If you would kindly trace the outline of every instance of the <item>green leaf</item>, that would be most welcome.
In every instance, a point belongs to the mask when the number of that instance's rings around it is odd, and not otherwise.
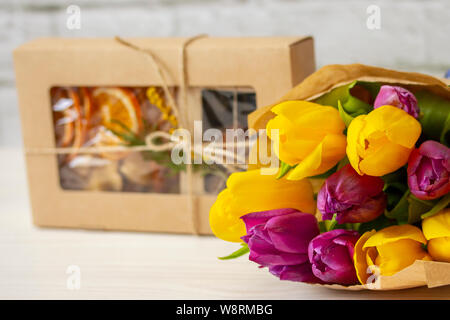
[[[281,165],[279,174],[277,175],[276,179],[280,179],[286,175],[291,169],[295,167],[295,166],[296,165],[292,166],[280,160]]]
[[[357,81],[351,82],[353,83],[336,88],[316,99],[315,102],[322,105],[332,106],[339,110],[339,100],[343,111],[350,116],[353,117],[370,112],[373,108],[369,101],[373,101],[379,90],[380,85],[372,83]],[[370,100],[366,102],[360,99],[352,94],[352,90],[354,92],[358,91],[359,95],[366,95],[365,100]]]
[[[432,209],[425,213],[421,215],[421,218],[424,219],[432,216],[439,212],[448,206],[450,202],[450,193],[440,199],[434,206]]]
[[[336,221],[336,220],[323,220],[319,222],[319,229],[321,233],[330,231],[335,229],[336,228],[340,227],[339,226]],[[333,219],[335,216],[334,214]]]
[[[405,182],[407,178],[406,173],[406,168],[404,167],[394,172],[381,177],[385,183],[383,189],[383,190],[387,195],[387,207],[388,211],[392,210],[395,206],[400,200],[404,194],[408,189],[407,185]]]
[[[339,161],[337,166],[336,171],[338,171],[344,167],[346,165],[350,163],[348,157],[346,156],[341,160]]]
[[[319,229],[320,233],[328,232],[329,231],[338,229],[353,230],[358,230],[360,225],[360,223],[345,223],[341,224],[337,223],[336,216],[336,214],[334,214],[332,219],[330,220],[325,220],[319,221]]]
[[[450,146],[450,113],[449,113],[445,122],[444,127],[441,133],[440,140],[440,142],[448,147]]]
[[[384,188],[383,186],[383,191],[385,191],[389,189],[389,188],[394,189],[401,191],[402,191],[403,194],[407,189],[406,185],[400,182],[394,182],[390,183],[385,183]]]
[[[385,214],[387,218],[396,219],[399,224],[405,224],[408,222],[409,212],[409,205],[408,198],[410,194],[410,190],[407,190],[403,195],[402,197],[395,207],[390,211],[386,211]]]
[[[322,233],[338,229],[354,230],[358,230],[360,225],[360,223],[350,223],[338,224],[336,218],[336,214],[334,214],[332,219],[330,220],[325,220],[319,221],[318,226],[319,224],[319,229],[320,233]]]
[[[321,220],[323,221],[319,221],[318,224],[319,229],[320,233],[328,232],[327,231],[327,222],[325,222],[329,220]]]
[[[337,221],[336,218],[337,214],[334,214],[330,222],[327,227],[328,232],[329,231],[333,230],[336,226],[337,225]]]
[[[407,176],[406,173],[406,169],[407,168],[403,167],[389,174],[385,175],[381,177],[385,183],[386,184],[390,184],[400,182],[402,183],[407,180],[405,180]]]
[[[247,245],[248,244],[243,243],[241,248],[230,254],[226,256],[222,257],[218,257],[218,259],[223,260],[228,260],[237,258],[249,252],[250,251]]]
[[[429,201],[421,200],[417,198],[413,195],[411,194],[408,198],[409,207],[408,210],[408,222],[409,224],[413,224],[421,220],[421,215],[430,210],[435,204],[433,201]]]
[[[338,110],[341,117],[347,128],[348,128],[350,124],[354,118],[345,111],[342,105],[340,100],[338,100]]]
[[[325,179],[329,177],[331,175],[337,171],[338,165],[337,163],[333,168],[330,169],[326,172],[325,173],[314,176],[308,177],[311,179]]]
[[[358,229],[359,233],[362,234],[368,231],[370,231],[374,229],[377,231],[396,224],[395,221],[396,220],[388,219],[385,215],[381,215],[381,216],[374,220],[368,222],[362,223],[361,223]]]
[[[450,105],[450,101],[427,91],[423,90],[416,93],[415,94],[421,114],[419,120],[422,126],[423,132],[426,139],[440,140],[442,137],[446,137],[448,130],[447,126],[447,132],[443,131],[446,127],[449,115]]]
[[[427,201],[416,198],[408,189],[403,195],[396,205],[392,210],[385,213],[388,218],[396,219],[399,224],[413,224],[419,221],[424,214],[428,213],[432,210],[437,206],[436,201]],[[444,207],[436,207],[438,211],[445,207],[448,203],[444,204],[440,204]],[[432,215],[433,213],[429,213]]]

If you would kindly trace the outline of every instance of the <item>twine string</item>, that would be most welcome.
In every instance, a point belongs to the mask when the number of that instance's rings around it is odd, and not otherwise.
[[[151,50],[142,48],[117,36],[114,39],[119,43],[131,49],[144,54],[148,59],[160,79],[161,85],[171,107],[173,115],[177,120],[177,125],[176,129],[186,129],[191,133],[191,138],[193,129],[189,125],[191,123],[191,116],[187,107],[188,103],[187,86],[188,88],[188,77],[186,59],[186,49],[188,45],[197,40],[205,37],[208,35],[198,35],[186,39],[181,45],[179,69],[180,80],[179,84],[182,108],[180,109],[173,94],[163,71],[163,64]],[[70,154],[79,153],[88,154],[109,153],[129,151],[153,151],[160,152],[173,150],[175,146],[179,146],[186,150],[192,149],[194,155],[200,153],[203,159],[202,149],[198,152],[195,147],[190,149],[192,141],[176,142],[172,140],[172,135],[165,131],[158,130],[150,133],[145,137],[145,145],[131,146],[120,145],[116,146],[98,146],[78,147],[26,148],[25,152],[28,154]],[[226,148],[227,144],[223,143],[216,147],[210,144],[207,148],[211,150],[208,159],[214,163],[223,166],[228,173],[230,173],[245,169],[245,165],[238,165],[241,163],[245,163],[245,159],[240,159],[238,154]],[[188,199],[188,209],[191,219],[192,231],[195,235],[199,235],[199,222],[197,212],[198,206],[194,192],[193,170],[191,160],[186,165],[186,192]],[[224,155],[228,159],[232,159],[234,164],[230,165],[223,161]],[[246,144],[238,143],[237,147],[247,147],[249,143],[245,142]],[[161,143],[155,143],[156,139],[165,141]],[[233,149],[237,144],[232,144]]]

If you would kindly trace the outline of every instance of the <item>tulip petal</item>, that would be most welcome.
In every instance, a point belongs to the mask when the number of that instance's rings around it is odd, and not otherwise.
[[[367,115],[355,118],[349,126],[347,134],[347,155],[350,162],[356,171],[360,174],[364,173],[373,176],[381,176],[392,172],[405,165],[412,150],[421,132],[421,125],[416,119],[404,111],[395,107],[386,105],[374,110]]]
[[[269,220],[265,226],[269,236],[275,248],[281,251],[291,253],[298,253],[307,254],[309,241],[319,234],[319,231],[317,221],[314,215],[308,213],[296,212],[295,213],[287,214],[275,217]]]
[[[255,212],[247,214],[241,217],[241,218],[244,222],[246,226],[247,234],[255,226],[260,224],[264,224],[270,219],[281,215],[285,215],[294,212],[298,212],[297,210],[288,208],[283,208],[281,209],[271,210],[259,212]]]
[[[377,232],[373,230],[364,233],[358,240],[355,245],[354,250],[354,254],[353,259],[357,277],[361,284],[366,284],[367,280],[370,275],[367,271],[369,265],[366,258],[367,256],[367,249],[364,249],[364,246],[367,240]]]
[[[366,262],[369,267],[374,266],[375,266],[375,262],[378,255],[378,252],[376,248],[374,247],[368,247],[366,253]]]
[[[311,213],[315,213],[315,202],[313,198],[313,192],[311,184],[308,180],[289,181],[284,178],[277,180],[273,175],[263,175],[259,169],[249,171],[234,173],[228,178],[227,184],[227,188],[220,193],[217,198],[210,211],[210,225],[213,232],[216,236],[226,241],[241,242],[241,237],[245,235],[245,226],[240,217],[252,212],[257,212],[285,208],[291,208],[296,209],[302,212]]]
[[[304,159],[294,168],[289,172],[287,179],[290,180],[298,180],[324,173],[335,166],[345,155],[345,150],[347,142],[345,136],[342,134],[328,134],[318,146]]]
[[[366,241],[363,248],[376,247],[394,242],[405,239],[413,240],[419,243],[427,244],[427,242],[421,230],[413,225],[406,224],[404,225],[396,225],[385,228],[377,232]]]
[[[290,100],[292,101],[287,101],[277,104],[270,110],[277,115],[283,115],[291,119],[296,119],[300,117],[304,114],[306,114],[317,109],[317,104],[311,102],[295,100]]]
[[[313,274],[320,279],[328,283],[351,284],[357,282],[357,279],[353,262],[353,248],[359,236],[358,232],[341,229],[337,229],[320,234],[309,243],[308,252],[309,261],[311,262]]]
[[[429,240],[438,238],[443,237],[450,237],[450,208],[446,208],[440,212],[430,217],[426,218],[422,221],[422,227],[425,238]]]
[[[415,149],[411,154],[408,161],[408,185],[413,195],[420,199],[425,200],[436,199],[450,192],[450,185],[449,181],[450,169],[450,149],[435,141],[429,140],[424,142],[423,142],[419,149]]]
[[[349,265],[353,268],[352,256],[350,255],[348,250],[346,246],[338,245],[330,245],[323,251],[322,256],[322,262],[332,269],[338,271],[343,268]]]
[[[307,262],[308,258],[306,254],[297,254],[287,253],[281,252],[277,250],[264,239],[256,235],[254,235],[249,239],[248,246],[250,250],[249,260],[257,263],[263,266],[278,265],[292,265],[301,264]]]
[[[305,101],[287,101],[277,105],[271,109],[276,115],[273,119],[269,120],[266,127],[267,133],[274,144],[274,151],[280,160],[291,166],[297,166],[291,172],[287,179],[296,180],[323,173],[332,168],[345,154],[346,139],[343,133],[345,125],[340,117],[339,113],[335,108]],[[278,138],[272,132],[274,129],[278,129]],[[326,122],[326,126],[322,125]]]
[[[322,281],[313,275],[310,263],[304,263],[299,265],[287,266],[273,266],[269,267],[269,271],[276,276],[280,278],[280,280],[286,280],[299,282],[314,283],[323,283]]]
[[[315,175],[321,165],[322,159],[322,149],[323,143],[320,143],[309,155],[294,168],[290,172],[287,177],[288,180],[298,180],[302,179],[306,177]]]
[[[365,120],[367,116],[365,115],[360,115],[353,120],[348,128],[347,133],[347,145],[346,152],[350,163],[355,170],[358,174],[363,175],[359,167],[360,159],[358,152],[358,145],[359,135],[365,125]]]
[[[373,176],[382,176],[397,170],[407,163],[411,150],[391,142],[388,142],[375,152],[371,152],[371,154],[362,159],[359,164],[359,168],[366,174]]]
[[[423,142],[419,149],[420,149],[420,154],[433,159],[439,159],[443,160],[445,159],[449,159],[450,155],[450,150],[446,146],[442,144],[432,140],[428,140],[428,141]]]
[[[379,267],[381,275],[390,276],[414,263],[415,260],[421,260],[425,259],[430,260],[430,258],[426,252],[422,248],[421,243],[410,239],[402,239],[392,242],[390,242],[377,246],[378,256],[375,262],[378,267]]]
[[[279,159],[284,162],[290,165],[294,165],[301,160],[296,153],[289,152],[285,145],[288,133],[295,130],[293,126],[291,121],[289,121],[283,117],[277,116],[267,123],[266,129],[267,135],[274,143],[273,150]],[[278,135],[274,137],[274,132],[276,130],[278,131]]]
[[[225,207],[225,204],[230,203],[232,196],[230,190],[226,189],[219,193],[215,202],[212,206],[210,210],[209,219],[211,229],[216,236],[226,241],[237,242],[241,242],[240,236],[243,236],[245,233],[245,227],[244,223],[240,221],[238,216],[232,211],[230,207]]]
[[[340,117],[338,110],[330,106],[324,106],[314,103],[306,101],[286,101],[275,106],[270,110],[278,115],[281,115],[293,122],[295,127],[308,128],[321,128],[323,123],[327,123],[326,132],[336,133],[340,133],[345,129],[345,125]]]
[[[386,105],[394,106],[403,110],[415,118],[418,118],[419,114],[419,110],[417,100],[413,94],[409,91],[401,87],[395,86],[383,85],[380,89],[378,94],[374,102],[374,109]]]
[[[440,238],[436,238],[429,240],[427,248],[429,253],[433,258],[433,259],[437,261],[446,262],[450,263],[450,237],[442,237]]]
[[[385,132],[389,140],[394,143],[409,149],[413,148],[421,133],[421,125],[415,118],[404,111],[393,106],[387,105],[375,109],[367,115],[366,121],[368,122],[365,131],[365,135],[376,132]]]
[[[410,149],[414,147],[421,133],[422,129],[420,123],[412,116],[408,114],[404,111],[400,109],[390,106],[380,107],[378,110],[388,107],[385,112],[393,112],[393,107],[398,115],[397,120],[392,123],[387,129],[386,133],[388,137],[391,141],[400,145],[406,148]]]
[[[308,140],[295,139],[291,139],[279,144],[278,151],[275,145],[273,149],[280,160],[292,166],[296,165],[305,159],[318,145],[322,141]],[[296,150],[295,154],[291,150]]]

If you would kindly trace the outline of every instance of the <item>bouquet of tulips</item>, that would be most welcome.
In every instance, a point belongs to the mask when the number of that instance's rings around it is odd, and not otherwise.
[[[210,225],[215,235],[223,240],[242,243],[238,250],[223,259],[236,258],[249,252],[249,259],[281,279],[352,289],[370,288],[379,289],[397,289],[426,285],[430,287],[450,284],[450,185],[449,181],[450,161],[450,87],[439,79],[415,73],[408,73],[360,65],[332,65],[321,69],[303,81],[276,104],[256,111],[249,116],[249,126],[255,129],[266,129],[267,136],[277,147],[274,151],[281,164],[277,175],[260,174],[262,165],[251,166],[247,171],[232,174],[227,181],[227,188],[220,193],[210,211]],[[274,129],[279,130],[276,136],[271,135]]]

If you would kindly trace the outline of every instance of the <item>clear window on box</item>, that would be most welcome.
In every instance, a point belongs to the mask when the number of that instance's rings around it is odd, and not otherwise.
[[[55,145],[60,148],[70,148],[70,153],[57,155],[58,160],[60,184],[63,189],[70,190],[166,193],[183,193],[183,186],[185,166],[173,164],[170,151],[147,151],[99,152],[93,153],[77,152],[77,148],[113,146],[134,146],[145,145],[145,136],[154,131],[164,131],[170,133],[178,126],[177,121],[161,87],[152,86],[148,87],[53,87],[50,91],[54,125]],[[188,90],[198,102],[192,105],[198,105],[198,110],[192,110],[195,120],[202,120],[203,129],[216,128],[223,131],[233,128],[247,129],[247,115],[256,109],[256,97],[253,90],[238,88],[193,88]],[[217,193],[225,187],[226,171],[219,165],[198,165],[194,170],[196,190],[201,193]],[[172,93],[177,100],[177,88],[172,88]]]

